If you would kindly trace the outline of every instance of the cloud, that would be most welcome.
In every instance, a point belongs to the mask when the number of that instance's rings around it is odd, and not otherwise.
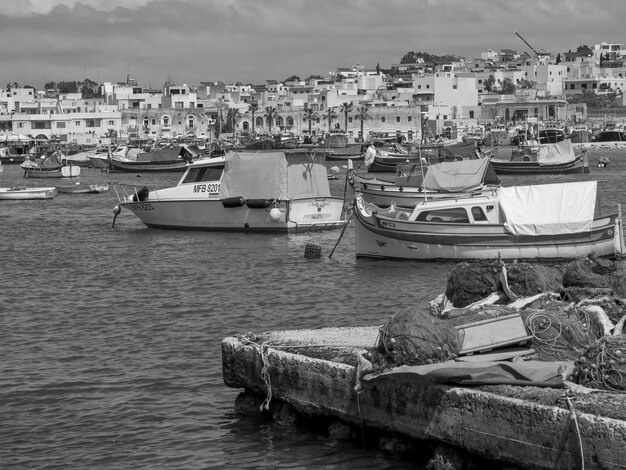
[[[143,83],[159,86],[170,78],[179,83],[197,83],[204,80],[241,81],[261,84],[267,79],[283,79],[294,74],[304,78],[312,74],[321,74],[358,63],[373,68],[378,64],[384,68],[398,62],[406,52],[415,51],[473,57],[488,49],[513,49],[521,52],[530,50],[513,32],[518,31],[534,48],[555,51],[574,49],[579,45],[622,41],[622,19],[626,10],[626,2],[596,0],[589,4],[575,0],[527,0],[523,3],[500,0],[243,0],[5,0],[0,15],[0,40],[4,46],[0,83],[14,82],[42,86],[42,80],[81,80],[84,76],[97,81],[116,81],[131,75]]]
[[[56,0],[3,0],[2,5],[2,13],[8,16],[26,16],[34,14],[48,14],[55,8],[59,6],[64,6],[72,8],[78,5],[85,5],[101,11],[110,11],[121,6],[128,8],[136,8],[148,4],[151,0]]]

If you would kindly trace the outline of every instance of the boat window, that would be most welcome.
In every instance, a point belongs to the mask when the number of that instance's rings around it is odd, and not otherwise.
[[[190,169],[182,183],[193,183],[204,182],[219,181],[224,168],[222,167],[201,167]]]
[[[471,208],[471,210],[474,221],[486,221],[488,220],[482,208],[478,206],[475,206]]]
[[[439,209],[421,212],[416,219],[417,221],[438,222],[461,223],[469,223],[469,218],[465,208],[461,207],[456,208]]]

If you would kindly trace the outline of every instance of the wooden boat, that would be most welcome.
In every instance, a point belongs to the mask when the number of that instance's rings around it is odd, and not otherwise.
[[[57,186],[56,189],[58,193],[71,194],[92,194],[104,192],[109,190],[109,184],[100,184],[82,185],[78,184],[74,186]]]
[[[186,170],[189,163],[199,158],[200,153],[191,146],[183,145],[178,147],[157,149],[147,152],[139,152],[134,160],[128,158],[118,157],[113,155],[109,160],[109,170],[117,172],[181,172]]]
[[[416,147],[410,150],[402,151],[395,147],[395,151],[391,151],[383,149],[377,149],[373,161],[368,167],[368,172],[395,172],[398,165],[414,164],[418,164],[423,160],[429,164],[439,163],[445,161],[455,161],[479,157],[475,154],[476,148],[475,142],[464,142],[446,145],[440,144],[433,144]]]
[[[0,200],[18,200],[41,199],[52,199],[56,193],[56,188],[52,187],[34,187],[16,186],[18,187],[4,188],[0,188]]]
[[[343,198],[331,196],[323,153],[314,153],[294,150],[279,152],[229,152],[223,157],[199,160],[190,164],[176,186],[163,189],[114,184],[120,208],[126,208],[135,214],[146,226],[154,228],[187,229],[219,231],[266,232],[305,232],[339,228],[346,224],[342,216],[344,202]]]
[[[593,137],[593,142],[626,142],[626,132],[616,129],[606,130],[601,131]]]
[[[418,164],[407,165],[399,168],[395,180],[389,181],[377,178],[367,178],[352,171],[349,181],[365,200],[380,207],[388,207],[392,205],[399,207],[412,207],[428,199],[443,198],[472,197],[483,191],[491,191],[501,185],[489,158],[446,162],[424,167]]]
[[[587,158],[585,149],[580,150],[577,155],[569,138],[557,143],[520,147],[493,147],[491,159],[493,166],[498,174],[538,174],[589,173]]]
[[[362,196],[357,195],[354,201],[356,256],[405,260],[527,259],[532,260],[572,259],[589,256],[617,258],[624,253],[621,208],[616,214],[600,216],[596,181],[587,181],[539,185],[502,187],[492,192],[470,197],[428,200],[411,209],[391,208],[383,209],[366,202]]]
[[[79,176],[81,167],[72,165],[63,165],[61,162],[63,155],[59,150],[53,150],[34,160],[28,159],[20,165],[24,170],[24,177],[35,178],[52,178],[75,177]]]

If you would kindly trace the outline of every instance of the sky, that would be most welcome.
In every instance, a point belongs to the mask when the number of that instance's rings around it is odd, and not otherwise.
[[[206,81],[236,82],[262,84],[269,80],[283,80],[294,75],[304,79],[314,74],[324,76],[338,68],[360,64],[369,69],[390,67],[411,51],[472,58],[487,50],[513,49],[519,53],[532,52],[514,32],[518,32],[535,50],[561,52],[605,42],[626,44],[626,0],[248,0],[3,0],[0,14],[0,86],[16,82],[21,86],[30,85],[40,89],[47,82],[92,80],[99,83],[123,81],[129,76],[144,85],[159,88],[167,81],[191,85]]]

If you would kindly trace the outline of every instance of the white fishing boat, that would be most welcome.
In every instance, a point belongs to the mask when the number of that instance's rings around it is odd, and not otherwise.
[[[500,181],[489,159],[482,159],[445,162],[429,166],[417,163],[399,166],[394,180],[387,180],[374,177],[369,178],[357,173],[352,170],[349,180],[366,201],[381,207],[388,207],[394,204],[398,207],[407,207],[411,208],[425,200],[437,198],[446,198],[471,197],[485,190],[490,191],[499,186]]]
[[[354,202],[356,250],[356,257],[367,257],[414,260],[504,259],[539,260],[573,259],[588,256],[620,258],[624,251],[621,210],[611,215],[600,215],[596,181],[504,187],[472,197],[428,200],[410,209],[397,208],[394,204],[386,210],[366,202],[362,196],[357,195]]]
[[[159,228],[226,231],[275,232],[303,232],[340,228],[346,223],[342,216],[344,201],[342,197],[333,197],[330,192],[324,154],[301,151],[279,152],[230,152],[222,157],[198,160],[190,164],[176,186],[162,189],[118,184],[114,186],[120,204],[114,211],[116,215],[123,208],[130,210],[148,227]]]
[[[16,186],[18,187],[4,188],[0,188],[0,200],[18,200],[41,199],[52,199],[56,193],[56,187],[34,187]]]

